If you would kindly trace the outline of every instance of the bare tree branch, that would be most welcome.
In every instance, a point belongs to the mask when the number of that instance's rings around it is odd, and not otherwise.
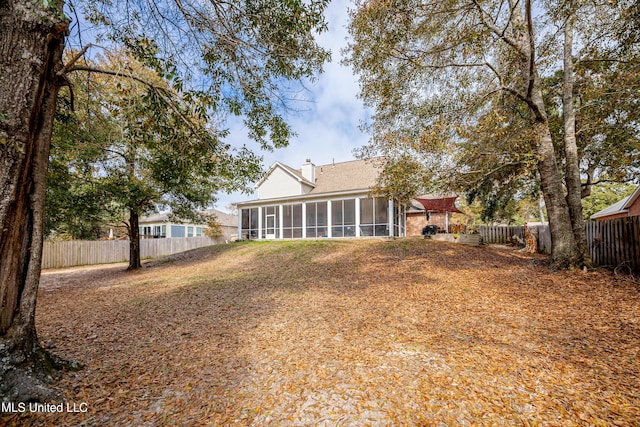
[[[490,16],[482,7],[477,0],[473,0],[473,3],[478,11],[480,19],[485,27],[506,43],[513,48],[518,52],[524,55],[524,53],[521,49],[520,45],[516,41],[510,37],[506,35],[506,30],[511,21],[510,17],[506,27],[502,30],[492,23],[488,21],[486,17]]]

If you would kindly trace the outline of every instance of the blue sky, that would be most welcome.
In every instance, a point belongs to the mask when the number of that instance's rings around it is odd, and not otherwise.
[[[366,144],[368,136],[359,130],[359,125],[366,117],[366,111],[357,97],[358,91],[357,79],[350,68],[340,64],[342,57],[340,51],[347,43],[348,8],[352,3],[347,0],[332,0],[326,12],[326,19],[330,30],[318,36],[318,43],[332,51],[332,62],[325,65],[324,72],[315,83],[306,85],[310,92],[303,94],[310,101],[302,104],[302,110],[287,119],[298,135],[290,143],[288,147],[270,152],[262,152],[265,170],[276,161],[298,168],[308,157],[316,165],[347,161],[354,159],[353,150]],[[220,193],[215,207],[224,211],[230,203],[256,198],[255,194],[247,196],[239,193],[227,194]],[[241,125],[230,123],[231,134],[227,141],[237,146],[245,143],[252,148],[257,147],[246,140],[246,130]]]

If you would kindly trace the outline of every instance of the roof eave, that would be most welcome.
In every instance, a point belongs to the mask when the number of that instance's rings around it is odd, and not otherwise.
[[[315,187],[315,184],[304,178],[299,176],[292,172],[291,168],[277,161],[269,168],[269,169],[261,179],[255,184],[254,188],[258,188],[272,173],[278,167],[284,171],[289,175],[294,178],[299,182],[304,183],[313,187]]]
[[[623,206],[624,209],[628,209],[635,203],[638,198],[640,198],[640,184],[631,195]]]
[[[267,199],[256,199],[248,201],[235,203],[238,207],[245,206],[266,204],[282,202],[293,202],[297,201],[327,198],[332,198],[341,196],[358,195],[366,195],[372,192],[372,188],[367,188],[365,189],[359,189],[322,193],[306,193],[308,194],[290,196]]]

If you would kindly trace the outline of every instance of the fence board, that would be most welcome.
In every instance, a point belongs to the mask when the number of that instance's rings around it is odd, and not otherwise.
[[[548,225],[538,225],[533,227],[537,229],[537,237],[538,251],[544,253],[550,254],[552,249],[552,243],[551,238],[550,229]]]
[[[613,219],[605,221],[598,221],[587,223],[587,235],[590,254],[593,263],[602,266],[615,267],[624,263],[636,272],[640,272],[640,216]]]
[[[483,239],[484,243],[498,243],[500,244],[509,243],[514,235],[517,235],[519,238],[524,239],[524,231],[523,227],[519,226],[479,226],[479,232]]]
[[[122,262],[127,262],[129,258],[129,241],[114,240],[112,241],[45,241],[43,249],[43,255],[42,268],[54,268]],[[200,237],[156,239],[142,239],[140,242],[141,258],[155,258],[214,244],[224,241],[220,239],[212,239],[205,236]]]
[[[633,259],[640,260],[640,233],[637,233],[636,230],[640,230],[640,221],[629,221],[628,226],[629,231],[629,235],[634,236],[632,239],[635,244],[629,244],[629,256]]]

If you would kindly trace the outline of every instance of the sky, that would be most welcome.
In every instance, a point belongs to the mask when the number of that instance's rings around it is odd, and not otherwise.
[[[272,152],[259,152],[264,156],[263,169],[266,170],[277,161],[298,169],[308,158],[316,165],[347,161],[355,159],[353,150],[367,144],[368,136],[359,129],[359,125],[368,115],[357,95],[358,87],[357,78],[349,67],[341,64],[342,57],[341,50],[347,43],[348,9],[352,3],[348,0],[333,0],[327,8],[325,16],[329,27],[328,31],[318,36],[318,43],[331,51],[332,61],[324,65],[324,71],[315,83],[306,85],[310,92],[302,95],[311,101],[303,104],[302,110],[287,118],[297,135],[290,142],[289,146]],[[220,192],[215,208],[228,212],[228,204],[257,198],[255,194],[249,195],[238,193],[226,194]],[[231,134],[227,140],[233,145],[241,145],[245,142],[248,147],[258,149],[257,144],[252,144],[246,137],[246,130],[238,123],[230,123]]]

